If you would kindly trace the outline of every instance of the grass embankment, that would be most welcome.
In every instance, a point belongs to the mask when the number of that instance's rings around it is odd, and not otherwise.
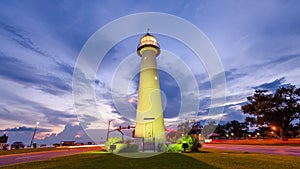
[[[211,169],[222,168],[226,169],[239,168],[243,169],[260,168],[270,168],[274,169],[291,168],[300,168],[300,158],[298,157],[274,155],[270,155],[254,153],[248,154],[230,151],[223,151],[207,149],[203,149],[203,153],[188,153],[184,154],[174,153],[165,153],[155,156],[147,158],[128,158],[119,156],[114,154],[97,152],[86,153],[65,157],[60,157],[48,160],[27,163],[4,167],[2,168],[10,169],[14,168],[35,169],[51,169],[55,168],[64,169],[75,169],[79,168],[96,169],[100,168],[103,169],[175,169]]]
[[[18,154],[25,153],[38,152],[47,151],[51,151],[60,150],[62,149],[54,148],[40,148],[32,149],[34,148],[30,148],[26,149],[20,149],[4,150],[0,150],[0,155]]]
[[[69,147],[67,146],[63,147],[59,147],[55,148],[56,147],[46,148],[38,148],[32,149],[34,148],[17,149],[5,150],[0,150],[0,156],[3,155],[17,154],[37,152],[52,151],[68,150],[73,149],[81,149],[92,148],[92,147],[88,147],[72,146]],[[104,147],[98,147],[98,148],[102,150],[106,150],[105,149]],[[95,147],[97,147],[98,146],[92,146]],[[88,151],[92,151],[94,150],[90,150]]]
[[[184,154],[193,158],[206,163],[210,165],[218,168],[229,169],[253,169],[262,168],[266,169],[270,168],[271,169],[279,169],[288,168],[290,169],[295,168],[300,169],[300,158],[298,157],[290,156],[276,155],[256,153],[248,153],[232,151],[220,150],[206,149],[202,149],[203,153],[190,153]]]
[[[279,146],[277,145],[286,146],[300,146],[300,139],[290,139],[286,140],[278,139],[244,139],[240,140],[214,140],[209,144],[231,144],[248,145],[264,145]]]

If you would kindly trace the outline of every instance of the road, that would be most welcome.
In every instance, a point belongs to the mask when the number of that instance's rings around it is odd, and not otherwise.
[[[66,156],[80,153],[90,151],[98,150],[102,150],[104,148],[98,147],[89,147],[87,148],[74,148],[59,150],[50,151],[38,152],[27,153],[19,154],[13,154],[0,156],[0,167],[2,166],[15,164],[20,163],[29,162],[33,161],[44,160],[56,157],[62,156]]]
[[[285,155],[296,156],[300,157],[300,146],[272,146],[266,145],[268,146],[258,145],[243,145],[225,144],[203,144],[204,149],[205,148],[209,148],[225,150],[229,150],[247,152],[254,152],[270,154],[274,154]]]

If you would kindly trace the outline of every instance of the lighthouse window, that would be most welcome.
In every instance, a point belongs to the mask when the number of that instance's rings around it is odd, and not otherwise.
[[[150,36],[146,36],[142,38],[140,42],[141,45],[150,44],[158,46],[157,45],[157,41],[154,37]]]

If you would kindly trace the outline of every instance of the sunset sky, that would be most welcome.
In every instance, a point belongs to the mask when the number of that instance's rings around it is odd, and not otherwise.
[[[284,84],[293,84],[300,88],[300,14],[299,10],[300,2],[296,0],[282,1],[271,0],[259,1],[228,0],[224,1],[197,0],[193,1],[173,0],[157,1],[142,1],[102,0],[94,1],[76,0],[72,1],[54,0],[26,0],[22,1],[12,0],[1,0],[0,5],[0,105],[0,130],[14,136],[13,140],[18,140],[18,132],[23,133],[27,131],[31,133],[37,121],[40,122],[37,138],[42,139],[47,138],[54,142],[63,139],[70,139],[84,135],[78,123],[88,128],[92,122],[99,124],[98,129],[106,129],[108,119],[115,119],[112,126],[125,125],[134,125],[135,111],[130,114],[122,113],[123,110],[117,108],[113,99],[112,84],[116,76],[115,72],[126,59],[131,58],[133,64],[127,66],[138,71],[140,59],[135,53],[139,38],[144,34],[136,34],[121,41],[110,49],[99,66],[94,79],[91,79],[94,87],[96,106],[100,114],[91,114],[87,112],[87,119],[77,118],[77,110],[74,104],[72,82],[74,69],[80,52],[90,37],[103,27],[119,18],[132,14],[148,12],[156,12],[170,14],[181,18],[196,26],[210,41],[217,52],[223,67],[226,79],[226,102],[224,106],[224,113],[218,116],[223,121],[239,120],[243,121],[244,117],[239,107],[246,103],[246,97],[252,94],[258,88],[273,91]],[[165,71],[159,71],[159,75],[165,108],[164,114],[166,127],[173,128],[180,122],[195,119],[199,120],[214,119],[207,113],[211,107],[211,80],[204,65],[189,48],[177,40],[160,34],[160,32],[153,32],[158,39],[162,50],[171,52],[178,59],[168,65],[162,53],[157,59]],[[176,82],[176,78],[171,76],[168,70],[175,71],[179,68],[175,61],[182,61],[191,71],[198,86],[199,95],[196,99],[198,104],[195,110],[181,112],[180,107],[182,92],[181,86]],[[123,103],[135,108],[136,104],[138,80],[138,74],[131,75],[126,71],[122,71],[122,77],[134,77],[130,80],[130,85],[126,86],[129,100]],[[167,27],[171,30],[180,32],[183,27]],[[184,77],[187,85],[191,83],[189,77]],[[125,27],[114,28],[121,31],[129,27]],[[143,26],[139,23],[135,27]]]

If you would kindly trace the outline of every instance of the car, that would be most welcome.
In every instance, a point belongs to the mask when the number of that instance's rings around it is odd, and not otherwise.
[[[22,147],[22,150],[25,146],[26,145],[22,142],[13,142],[15,143],[11,144],[11,149],[21,149]]]
[[[9,144],[2,144],[2,147],[0,147],[0,150],[4,150],[8,150],[9,146]],[[2,148],[3,149],[1,149],[1,148]]]

